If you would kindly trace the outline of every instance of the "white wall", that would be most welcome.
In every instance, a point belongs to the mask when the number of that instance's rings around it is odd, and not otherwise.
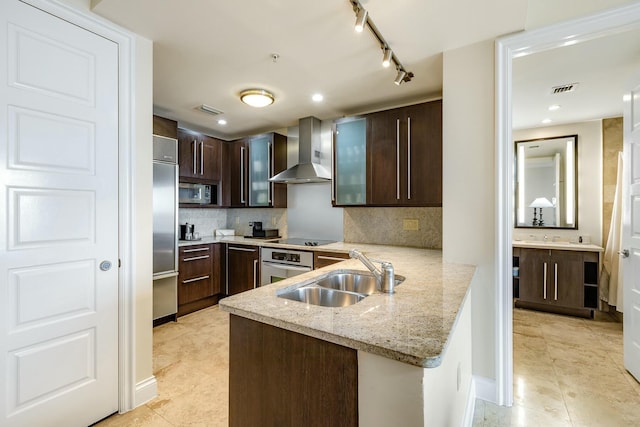
[[[494,42],[490,40],[451,51],[444,52],[443,61],[443,257],[445,261],[473,264],[478,267],[472,283],[473,300],[471,308],[472,316],[473,374],[495,380],[496,300],[494,257],[495,251],[495,175],[494,88]]]
[[[514,228],[514,239],[526,239],[531,235],[539,239],[543,236],[560,236],[562,240],[578,241],[578,236],[589,236],[593,244],[602,245],[602,120],[584,122],[529,129],[513,130],[513,140],[524,140],[578,134],[578,230],[565,230],[549,229],[543,230]]]

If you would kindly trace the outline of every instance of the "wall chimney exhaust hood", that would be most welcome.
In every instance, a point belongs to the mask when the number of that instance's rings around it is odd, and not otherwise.
[[[314,151],[314,147],[319,150],[321,145],[321,122],[318,118],[310,116],[299,120],[299,145],[298,164],[270,178],[269,181],[277,183],[299,184],[306,183],[310,183],[327,182],[331,180],[331,172],[319,163],[318,157]]]

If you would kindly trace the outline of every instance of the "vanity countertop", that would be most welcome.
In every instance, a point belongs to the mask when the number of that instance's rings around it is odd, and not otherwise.
[[[313,271],[223,299],[219,302],[221,309],[236,315],[347,347],[417,366],[431,368],[439,366],[466,299],[475,270],[475,266],[443,262],[441,251],[412,248],[338,242],[332,245],[322,246],[322,250],[344,251],[356,247],[372,259],[382,259],[393,263],[396,273],[405,276],[406,280],[396,287],[396,292],[391,295],[377,292],[350,306],[337,308],[323,307],[276,297],[277,291],[287,288],[295,288],[307,284],[332,271],[345,269],[354,270],[367,270],[358,260],[350,259]]]
[[[598,252],[602,252],[605,250],[600,246],[593,244],[580,243],[543,241],[519,240],[514,240],[511,245],[515,248],[522,248],[545,249],[565,250],[576,251]]]

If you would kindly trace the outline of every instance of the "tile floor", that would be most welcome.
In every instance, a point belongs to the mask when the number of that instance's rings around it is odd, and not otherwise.
[[[622,326],[605,315],[600,316],[596,321],[516,309],[514,313],[514,407],[506,408],[477,400],[473,426],[495,426],[640,426],[640,385],[623,369],[622,340]],[[159,397],[127,414],[113,416],[95,425],[99,427],[168,427],[175,426],[208,427],[227,425],[228,385],[228,334],[229,316],[216,306],[180,318],[179,322],[162,325],[154,329],[154,348],[153,367],[158,383]]]

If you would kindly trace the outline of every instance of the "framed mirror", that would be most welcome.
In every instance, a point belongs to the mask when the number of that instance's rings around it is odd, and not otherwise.
[[[529,228],[574,229],[578,228],[577,196],[578,192],[577,171],[577,135],[569,135],[549,138],[515,141],[515,228]]]

